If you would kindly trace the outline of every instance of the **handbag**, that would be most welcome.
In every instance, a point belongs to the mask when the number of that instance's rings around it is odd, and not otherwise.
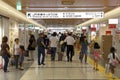
[[[94,55],[95,59],[101,59],[101,54],[100,56],[99,52],[95,51],[93,55]]]
[[[29,57],[29,51],[27,50],[24,51],[24,56],[27,57]]]
[[[111,65],[113,66],[117,66],[118,65],[118,61],[115,59],[113,59]]]

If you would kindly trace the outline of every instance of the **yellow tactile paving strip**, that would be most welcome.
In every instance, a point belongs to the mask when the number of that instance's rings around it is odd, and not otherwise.
[[[107,74],[105,74],[105,68],[103,67],[99,64],[98,67],[100,72],[104,75],[110,80],[120,80],[120,78],[116,77],[115,79],[112,78],[112,74],[111,73]],[[89,56],[88,59],[88,60],[91,65],[93,65],[94,62],[93,61]]]

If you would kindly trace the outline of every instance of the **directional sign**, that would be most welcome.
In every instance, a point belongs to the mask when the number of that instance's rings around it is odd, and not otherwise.
[[[52,19],[61,18],[103,18],[104,16],[104,12],[27,12],[26,14],[27,18],[32,18],[39,19],[43,19],[54,18]]]

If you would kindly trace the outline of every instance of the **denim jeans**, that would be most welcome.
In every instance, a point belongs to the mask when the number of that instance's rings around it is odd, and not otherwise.
[[[57,48],[55,47],[51,47],[51,61],[55,61],[55,57],[56,51]]]
[[[38,64],[44,64],[45,58],[45,48],[38,46]],[[40,60],[41,56],[42,54],[42,61],[40,61],[41,59]]]
[[[16,68],[18,68],[19,56],[20,55],[14,55],[15,60],[15,64]]]
[[[9,58],[6,54],[4,57],[3,55],[4,61],[4,66],[3,69],[5,73],[7,70],[8,65],[9,61]]]

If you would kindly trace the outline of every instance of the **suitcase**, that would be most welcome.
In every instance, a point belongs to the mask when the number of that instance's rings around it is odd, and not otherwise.
[[[63,53],[58,53],[58,61],[62,61],[63,57]]]

